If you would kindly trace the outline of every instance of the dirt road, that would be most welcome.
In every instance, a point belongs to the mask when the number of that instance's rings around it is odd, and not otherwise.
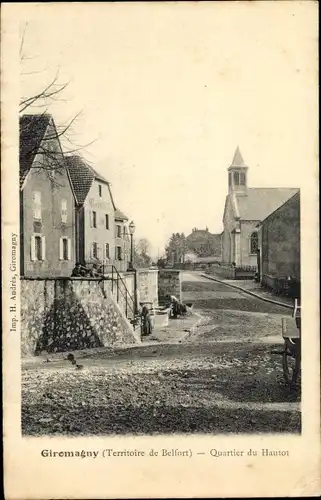
[[[86,352],[80,359],[83,369],[77,372],[65,361],[57,359],[49,363],[34,362],[24,364],[22,372],[22,428],[24,434],[60,434],[79,435],[98,434],[215,433],[300,432],[300,394],[288,391],[283,382],[281,367],[281,357],[270,353],[274,348],[280,349],[281,337],[280,333],[281,317],[290,314],[289,310],[259,300],[193,273],[184,273],[183,293],[185,302],[193,302],[195,310],[203,315],[203,322],[176,343],[154,343],[133,347]]]

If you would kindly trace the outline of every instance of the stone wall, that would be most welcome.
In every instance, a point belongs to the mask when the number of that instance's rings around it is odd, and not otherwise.
[[[55,279],[21,279],[21,355],[25,356],[38,354],[43,351],[52,352],[59,352],[96,347],[110,346],[116,343],[140,343],[139,333],[135,332],[112,296],[108,282],[93,279],[67,278]]]
[[[205,270],[206,274],[212,275],[222,279],[235,279],[235,268],[231,266],[227,265],[211,264],[212,265]]]
[[[137,269],[137,286],[139,298],[139,302],[151,302],[154,306],[158,306],[158,270],[146,269]]]
[[[167,301],[166,297],[170,295],[175,295],[180,301],[182,298],[181,275],[180,270],[164,269],[159,271],[158,282],[158,295],[159,303],[161,304]]]

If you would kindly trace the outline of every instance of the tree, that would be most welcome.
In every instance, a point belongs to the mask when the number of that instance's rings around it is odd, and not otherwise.
[[[150,244],[146,238],[141,238],[135,243],[134,248],[134,267],[137,268],[143,268],[150,267],[152,263],[152,260],[149,254],[150,248]]]
[[[80,145],[76,144],[73,138],[73,127],[76,121],[81,116],[81,110],[64,123],[60,124],[55,123],[55,127],[51,127],[49,132],[42,139],[40,149],[33,151],[31,147],[27,154],[33,155],[37,153],[41,155],[41,161],[35,162],[32,166],[32,168],[46,172],[53,183],[59,184],[56,179],[52,180],[52,173],[62,173],[65,169],[64,156],[70,154],[76,154],[93,143],[93,141],[85,145]],[[59,83],[59,69],[55,76],[48,83],[43,85],[37,90],[28,95],[21,95],[19,103],[19,118],[28,113],[36,116],[32,122],[25,120],[20,120],[20,135],[36,134],[40,126],[42,118],[50,113],[50,109],[55,102],[59,101],[66,102],[63,98],[63,93],[71,82]],[[25,46],[28,23],[26,23],[22,31],[20,45],[20,57],[21,75],[31,76],[43,72],[36,70],[25,70],[26,63],[34,57],[26,55]],[[59,148],[53,148],[52,144],[57,139],[64,142],[64,152]]]
[[[140,239],[139,239],[136,246],[137,250],[140,255],[149,255],[150,251],[150,244],[146,238],[142,238]]]
[[[185,255],[188,250],[186,239],[184,233],[173,233],[165,249],[167,260],[168,262],[172,262],[174,264],[180,263],[184,263],[185,259]]]

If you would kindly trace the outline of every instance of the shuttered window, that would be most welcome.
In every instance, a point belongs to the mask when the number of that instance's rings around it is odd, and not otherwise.
[[[32,235],[31,238],[30,246],[31,252],[31,256],[30,256],[32,261],[43,261],[45,260],[46,252],[46,243],[45,236],[36,235]]]
[[[38,191],[33,193],[33,218],[38,221],[42,219],[42,215],[41,196],[41,192]]]
[[[67,200],[63,199],[61,201],[61,222],[63,223],[67,223],[68,212],[67,209]]]
[[[59,259],[62,260],[67,261],[71,260],[71,239],[67,237],[61,237],[60,240],[59,255]]]
[[[98,245],[95,241],[92,245],[92,257],[97,259],[98,253]]]

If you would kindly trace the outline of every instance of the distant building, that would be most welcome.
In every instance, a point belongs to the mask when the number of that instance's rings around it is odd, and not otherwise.
[[[119,210],[117,208],[115,211],[115,258],[118,263],[119,270],[126,271],[128,267],[131,257],[130,253],[131,251],[131,246],[130,235],[128,225],[128,217]]]
[[[127,264],[124,260],[124,228],[127,218],[117,210],[113,198],[109,182],[100,174],[93,169],[85,160],[78,156],[66,157],[67,166],[75,193],[76,203],[76,253],[78,261],[88,264],[97,262],[109,266],[114,265],[120,270],[125,270]]]
[[[48,114],[34,115],[27,114],[20,118],[20,150],[19,154],[20,174],[20,268],[21,276],[32,277],[44,277],[69,276],[75,264],[75,236],[74,195],[55,124],[52,116]]]
[[[228,169],[228,184],[229,190],[226,198],[223,219],[224,230],[222,236],[222,262],[232,264],[234,261],[237,266],[257,266],[257,254],[258,242],[257,225],[283,204],[296,193],[298,192],[298,188],[248,188],[247,176],[248,168],[245,164],[239,149],[237,148],[232,163]]]
[[[195,258],[191,257],[190,260],[193,261],[197,261],[201,257],[209,257],[217,260],[221,258],[221,234],[216,234],[210,233],[208,227],[204,229],[199,229],[195,227],[190,234],[186,237],[186,241],[188,249],[188,253],[194,254]],[[185,254],[185,262],[186,260],[186,256],[189,254]]]
[[[259,237],[259,267],[260,279],[263,284],[269,284],[272,278],[283,278],[290,277],[300,282],[300,192],[298,192],[265,219],[261,223],[258,233]]]

